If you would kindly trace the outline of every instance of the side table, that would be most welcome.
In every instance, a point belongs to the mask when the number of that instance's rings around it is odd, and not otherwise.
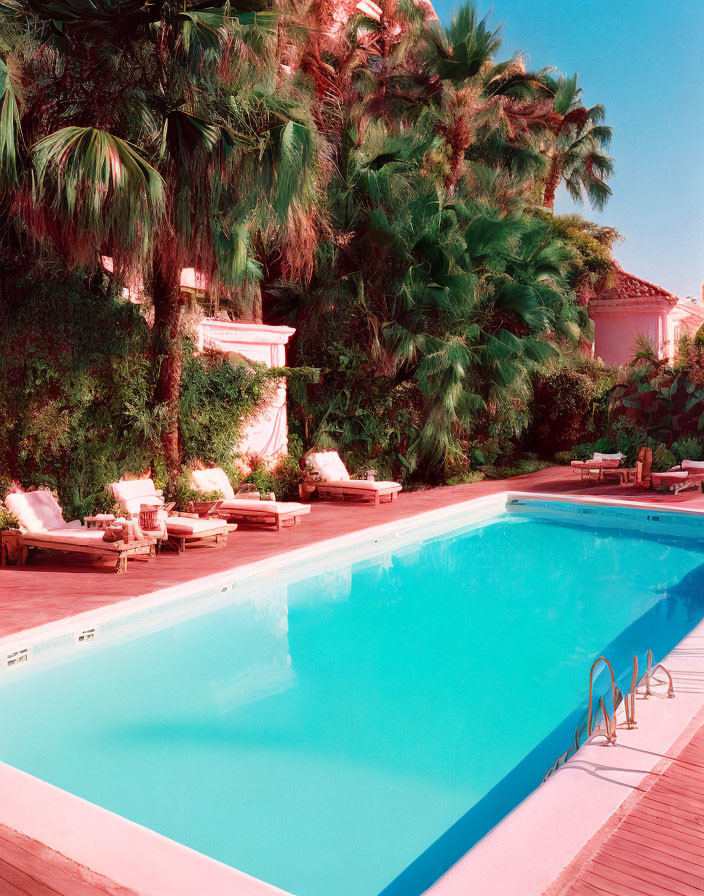
[[[0,567],[8,566],[8,562],[19,562],[21,554],[21,548],[20,544],[21,532],[19,529],[3,529],[0,533]]]

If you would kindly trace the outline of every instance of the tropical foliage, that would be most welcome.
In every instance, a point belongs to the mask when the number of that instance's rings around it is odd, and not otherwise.
[[[249,231],[255,227],[265,243],[278,235],[285,248],[300,222],[315,216],[325,158],[299,78],[277,79],[278,16],[272,11],[237,13],[227,4],[207,8],[199,3],[155,4],[141,0],[67,0],[9,0],[0,11],[4,93],[0,130],[0,172],[10,208],[23,232],[58,253],[69,266],[96,266],[100,253],[112,257],[114,269],[124,277],[141,277],[150,288],[154,309],[155,403],[161,406],[166,423],[162,435],[164,455],[172,475],[180,462],[178,423],[182,359],[179,300],[181,267],[193,264],[216,281],[234,288],[257,273],[257,265],[250,252]],[[296,265],[308,263],[297,254]]]
[[[695,341],[683,345],[679,359],[672,365],[658,359],[656,353],[644,342],[629,368],[620,371],[612,384],[597,400],[591,429],[599,444],[594,450],[621,451],[633,463],[640,446],[646,445],[654,449],[654,466],[656,470],[666,469],[684,459],[697,460],[704,459],[704,348]],[[595,442],[586,442],[574,447],[576,457],[589,456]]]
[[[138,474],[154,464],[164,426],[168,425],[163,407],[151,405],[154,370],[148,359],[150,331],[135,305],[117,300],[111,286],[95,282],[88,285],[76,274],[64,280],[47,271],[43,276],[13,277],[5,258],[4,300],[0,308],[4,350],[0,355],[0,487],[18,479],[24,486],[47,486],[56,489],[66,513],[73,518],[107,506],[106,484],[121,478],[124,473]],[[232,444],[236,442],[242,424],[255,409],[268,384],[263,366],[233,365],[220,358],[194,357],[187,345],[180,422],[184,450],[189,457],[204,453],[226,467],[232,464]],[[153,469],[161,485],[168,486],[165,467],[157,461]]]
[[[298,359],[324,370],[322,383],[303,396],[292,417],[304,422],[304,439],[338,444],[362,462],[373,456],[396,476],[419,471],[424,479],[443,477],[455,456],[482,461],[482,440],[516,438],[530,419],[531,378],[542,366],[591,338],[586,310],[576,301],[579,282],[604,274],[615,233],[572,218],[559,226],[534,203],[544,189],[554,155],[580,119],[576,82],[571,78],[570,101],[565,103],[565,82],[528,72],[520,58],[496,61],[501,39],[469,6],[460,10],[446,31],[437,21],[423,21],[417,9],[382,3],[379,22],[357,21],[348,34],[349,48],[330,58],[338,83],[350,85],[339,105],[342,124],[330,138],[338,162],[328,190],[329,216],[334,229],[320,244],[315,274],[304,290],[281,281],[268,283],[269,313],[299,328]],[[353,67],[364,49],[364,77]],[[578,167],[564,163],[561,171],[571,178]]]
[[[69,393],[54,383],[34,411],[21,403],[35,400],[13,367],[12,422],[2,430],[9,474],[63,482],[68,457],[112,455],[120,468],[157,458],[174,484],[182,464],[197,456],[226,460],[239,422],[265,388],[262,376],[193,354],[185,332],[178,277],[183,265],[202,270],[233,315],[296,325],[292,364],[322,371],[319,383],[306,376],[290,383],[292,429],[303,445],[335,443],[355,466],[375,465],[380,473],[426,481],[451,478],[510,454],[530,425],[533,389],[547,365],[569,365],[591,333],[580,291],[607,271],[615,232],[550,212],[559,184],[600,209],[609,196],[609,134],[600,105],[585,109],[576,78],[528,70],[522,57],[500,58],[501,35],[469,5],[460,9],[447,28],[410,0],[367,4],[340,28],[328,2],[248,0],[246,11],[187,0],[174,4],[135,0],[7,0],[0,9],[0,184],[8,222],[2,245],[15,259],[29,258],[43,296],[48,274],[61,280],[53,319],[77,340],[77,308],[94,347]],[[118,302],[119,286],[137,284],[145,296],[142,311]],[[113,288],[105,290],[99,258],[112,258]],[[12,307],[3,325],[13,327],[34,311]],[[26,356],[25,349],[9,364],[32,367],[44,350]],[[49,367],[59,351],[48,339]]]
[[[586,109],[582,104],[581,90],[577,84],[577,77],[554,79],[548,73],[542,78],[554,97],[553,109],[547,153],[550,159],[550,167],[545,183],[543,203],[546,208],[553,209],[558,186],[563,182],[572,198],[579,202],[586,196],[592,207],[602,210],[612,192],[605,181],[613,172],[612,160],[607,154],[612,134],[611,129],[603,124],[605,111],[601,104]]]
[[[538,372],[532,382],[533,398],[531,404],[531,420],[523,439],[524,446],[544,457],[550,458],[592,438],[595,426],[595,417],[602,405],[603,397],[614,385],[615,377],[597,364],[585,361],[579,364],[558,363]]]

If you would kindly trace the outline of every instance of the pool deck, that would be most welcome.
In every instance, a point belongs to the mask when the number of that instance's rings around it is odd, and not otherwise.
[[[309,546],[333,537],[362,531],[369,527],[409,518],[419,513],[510,490],[573,495],[602,496],[647,502],[675,508],[699,509],[704,513],[704,495],[689,491],[677,496],[663,495],[636,487],[583,482],[566,467],[552,467],[535,473],[506,480],[490,481],[404,493],[394,502],[375,507],[367,504],[332,502],[315,502],[309,515],[297,526],[277,531],[241,527],[229,537],[225,547],[191,547],[181,558],[172,552],[163,552],[154,564],[132,559],[126,575],[115,575],[108,565],[45,555],[32,558],[26,568],[8,567],[0,570],[0,637],[172,586],[179,585],[203,576],[226,571],[248,563],[273,557],[279,553]]]
[[[649,700],[638,710],[647,716],[638,731],[619,734],[619,746],[608,748],[590,745],[579,752],[580,761],[594,766],[570,798],[570,773],[558,772],[431,888],[432,896],[505,893],[511,896],[588,896],[693,896],[704,893],[704,715],[694,704],[704,702],[704,624],[695,636],[695,649],[683,652],[684,668],[674,671],[680,701]],[[127,600],[304,547],[469,500],[509,491],[612,498],[653,504],[666,508],[704,511],[704,496],[690,491],[675,497],[626,486],[584,483],[567,468],[553,467],[527,476],[401,494],[395,503],[379,506],[318,502],[299,526],[279,532],[244,528],[232,533],[225,548],[194,548],[181,557],[165,552],[152,564],[131,560],[127,575],[117,576],[105,566],[38,555],[23,569],[0,569],[0,638],[26,629]],[[93,870],[8,827],[0,806],[0,896],[136,896],[166,896],[173,891],[158,887],[133,889]],[[591,832],[579,838],[553,874],[545,861],[551,850],[549,826],[543,826],[542,805],[551,803],[558,818],[583,814],[580,806],[566,800],[589,797],[601,788],[610,788],[603,817],[594,816]],[[536,844],[519,831],[517,840],[541,867],[545,885],[535,888],[522,877],[521,856],[505,851],[522,815],[535,831]],[[507,888],[481,885],[482,856],[491,882],[499,866],[514,865],[515,873]],[[674,735],[664,743],[655,737],[673,725]],[[37,802],[34,807],[18,802],[20,814],[36,812]],[[144,854],[134,861],[145,866],[151,857]],[[649,741],[628,740],[642,731]],[[640,761],[634,770],[633,750],[640,751]],[[615,782],[604,781],[603,769],[608,769]],[[608,765],[604,765],[604,750],[610,751]]]
[[[704,891],[704,738],[704,718],[696,719],[695,731],[684,747],[671,758],[664,758],[563,873],[547,896],[591,896],[608,893],[612,896],[700,896]]]
[[[138,896],[134,892],[119,885],[57,853],[42,844],[0,824],[0,896]]]

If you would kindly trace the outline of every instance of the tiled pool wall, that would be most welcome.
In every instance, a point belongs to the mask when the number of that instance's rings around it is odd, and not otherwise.
[[[525,496],[507,495],[505,507],[508,514],[517,514],[595,528],[607,529],[637,530],[645,535],[701,538],[704,534],[704,515],[699,511],[673,510],[663,510],[656,507],[645,507],[587,499],[580,501],[573,498],[561,500]]]

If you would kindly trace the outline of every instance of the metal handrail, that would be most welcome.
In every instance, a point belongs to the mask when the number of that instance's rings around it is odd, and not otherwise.
[[[591,737],[593,730],[593,692],[594,672],[597,666],[603,662],[607,667],[610,675],[614,718],[613,723],[607,711],[602,697],[599,701],[599,706],[602,710],[607,732],[607,740],[612,743],[616,741],[615,726],[615,715],[617,704],[617,694],[621,694],[620,690],[616,687],[615,676],[612,665],[606,657],[600,656],[593,663],[590,671],[589,688],[589,698],[587,722],[587,731],[588,737]]]
[[[653,652],[649,649],[647,653],[647,668],[644,676],[645,686],[645,696],[651,696],[652,692],[650,688],[650,684],[651,680],[654,676],[655,671],[659,669],[667,676],[668,682],[667,698],[671,699],[675,697],[673,681],[671,674],[660,662],[653,666]]]
[[[635,699],[638,682],[638,676],[639,668],[638,659],[636,655],[633,656],[633,672],[631,682],[631,687],[628,693],[624,698],[624,706],[626,714],[627,729],[631,729],[637,727],[635,716]]]
[[[653,665],[653,652],[649,649],[647,653],[647,665],[643,676],[639,681],[639,665],[637,656],[633,655],[633,670],[629,692],[624,696],[617,684],[613,668],[609,660],[603,656],[598,657],[593,663],[590,671],[588,712],[586,722],[588,740],[594,731],[593,716],[593,687],[595,670],[600,663],[605,663],[610,675],[613,710],[611,714],[607,711],[603,697],[599,698],[598,708],[601,712],[605,726],[607,743],[612,744],[616,742],[617,736],[616,710],[623,699],[626,718],[626,727],[631,729],[637,726],[635,715],[636,696],[641,685],[645,684],[644,699],[652,695],[650,685],[656,671],[661,670],[667,677],[668,685],[667,698],[675,698],[673,679],[669,671],[660,663]],[[584,728],[584,723],[576,729],[574,742],[553,764],[543,777],[543,783],[568,760],[580,748],[580,737]]]

